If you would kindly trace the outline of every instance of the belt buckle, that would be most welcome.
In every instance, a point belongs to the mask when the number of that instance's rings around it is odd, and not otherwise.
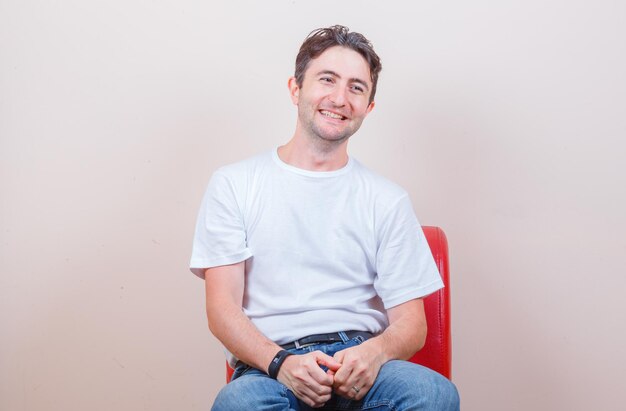
[[[299,340],[295,340],[293,343],[296,349],[299,349],[308,347],[316,344],[316,342],[306,343],[300,343]]]

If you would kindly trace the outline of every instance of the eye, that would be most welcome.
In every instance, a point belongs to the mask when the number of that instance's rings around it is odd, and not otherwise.
[[[323,77],[319,79],[321,80],[320,81],[329,83],[333,82],[333,79],[330,77]]]
[[[362,86],[358,85],[352,85],[351,88],[354,91],[359,93],[363,93],[364,92],[364,88]]]

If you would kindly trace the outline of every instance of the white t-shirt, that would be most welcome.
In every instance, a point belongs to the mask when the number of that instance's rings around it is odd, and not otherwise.
[[[329,172],[315,172],[299,169],[284,163],[274,150],[247,160],[220,168],[214,173],[203,199],[197,222],[190,266],[193,273],[203,278],[206,268],[245,261],[245,289],[243,303],[244,312],[264,335],[280,345],[308,335],[351,330],[359,330],[380,333],[388,325],[386,309],[429,294],[444,287],[426,240],[414,213],[407,193],[397,185],[370,171],[352,157],[342,169]]]

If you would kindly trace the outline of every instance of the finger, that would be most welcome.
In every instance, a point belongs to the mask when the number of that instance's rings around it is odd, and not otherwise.
[[[314,406],[318,407],[325,404],[330,399],[332,392],[329,386],[322,386],[308,381],[306,382],[301,382],[290,388],[296,396],[310,406]]]
[[[340,368],[342,364],[333,357],[330,356],[320,351],[315,351],[316,357],[315,357],[318,364],[326,367],[330,370],[336,371]]]
[[[326,387],[330,391],[333,383],[333,377],[323,370],[318,365],[316,364],[312,367],[307,367],[307,371],[310,377],[315,384],[322,387]]]
[[[335,372],[336,372],[341,368],[342,364],[337,362],[333,362],[335,363],[323,363],[319,364],[322,365],[326,366],[328,370]]]
[[[360,385],[353,370],[346,365],[343,365],[341,369],[337,371],[333,378],[333,387],[335,392],[342,396],[349,398],[354,398],[356,391],[352,387],[360,388]]]
[[[346,357],[346,354],[350,351],[346,350],[343,350],[336,353],[333,358],[337,362],[341,364],[340,368],[336,369],[335,378],[339,377],[340,380],[343,381],[348,377],[351,372],[352,366],[349,358]]]
[[[330,395],[326,398],[320,398],[318,399],[317,397],[313,398],[297,395],[299,399],[310,407],[313,408],[318,408],[323,407],[330,398]]]
[[[333,377],[329,375],[318,365],[313,356],[304,355],[299,356],[301,360],[299,369],[297,371],[299,384],[307,387],[317,394],[326,394],[332,392]]]
[[[373,381],[370,384],[368,376],[358,376],[354,371],[350,376],[347,381],[335,388],[335,392],[340,393],[344,393],[357,400],[363,398],[366,393],[368,392],[372,385]]]
[[[345,354],[345,350],[341,350],[343,351],[339,351],[334,354],[333,359],[339,363],[343,363],[343,361]]]
[[[352,400],[356,400],[357,398],[357,394],[358,394],[350,385],[349,389],[347,386],[341,386],[334,389],[335,394],[348,399]]]
[[[349,391],[348,396],[354,400],[358,401],[364,398],[367,393],[368,392],[370,387],[366,385],[362,385],[362,383],[358,382],[351,382]]]
[[[325,402],[327,401],[332,392],[332,377],[327,375],[317,364],[313,356],[307,355],[290,356],[285,362],[279,373],[279,380],[286,385],[300,398],[309,397],[316,403],[321,399],[315,398],[321,396],[326,396]],[[315,377],[317,373],[322,376],[317,375],[317,381]],[[292,363],[287,361],[293,359]]]
[[[320,396],[331,395],[332,391],[332,386],[330,385],[319,384],[315,381],[314,380],[310,380],[310,381],[305,382],[305,384],[310,392],[314,393],[315,395]]]
[[[350,396],[354,399],[356,400],[359,394],[360,394],[360,390],[357,391],[358,387],[357,385],[353,385],[350,389]]]
[[[350,377],[352,373],[352,364],[346,363],[345,363],[335,372],[334,379],[334,383],[335,387],[346,383]]]
[[[358,394],[357,394],[355,398],[356,400],[360,400],[364,398],[372,387],[373,384],[371,383],[365,383],[362,387],[361,386]]]
[[[356,400],[361,400],[368,393],[372,386],[374,381],[370,380],[368,376],[361,378],[354,378],[355,376],[353,372],[350,380],[342,388],[348,387],[351,392],[351,397]],[[352,388],[356,386],[356,389]]]
[[[323,393],[317,392],[318,385],[315,388],[303,386],[295,392],[296,396],[302,400],[310,406],[316,408],[320,407],[330,400],[332,392],[329,387],[325,386],[324,387]]]

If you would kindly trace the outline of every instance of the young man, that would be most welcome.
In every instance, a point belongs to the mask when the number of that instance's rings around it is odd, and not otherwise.
[[[211,332],[226,346],[230,364],[236,367],[232,382],[226,385],[215,400],[213,410],[297,410],[301,409],[458,410],[459,402],[455,387],[444,377],[426,368],[405,361],[424,345],[426,326],[422,298],[444,286],[405,190],[365,168],[347,154],[347,142],[373,108],[380,61],[367,38],[340,25],[313,31],[303,43],[296,60],[296,73],[288,82],[291,99],[298,109],[296,131],[290,141],[273,151],[217,170],[211,179],[199,213],[191,262],[192,272],[205,279],[208,322]]]

